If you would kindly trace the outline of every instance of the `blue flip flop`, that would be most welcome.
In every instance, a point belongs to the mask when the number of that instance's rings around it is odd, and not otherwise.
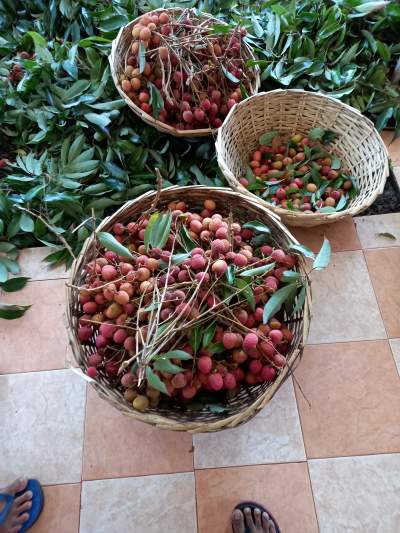
[[[5,493],[0,493],[0,500],[6,504],[0,514],[0,525],[4,523],[12,506],[15,499],[23,494],[27,491],[32,491],[32,507],[28,510],[29,518],[22,526],[19,533],[25,533],[36,522],[40,515],[43,508],[44,500],[43,492],[39,481],[30,478],[25,489],[15,494],[15,496]]]
[[[234,510],[238,509],[239,510],[243,512],[244,508],[249,508],[253,511],[254,509],[258,509],[262,512],[263,512],[267,513],[269,517],[273,522],[275,526],[276,530],[276,533],[280,533],[280,530],[278,525],[272,514],[263,506],[262,505],[252,501],[247,501],[239,503]],[[246,526],[245,527],[245,533],[250,533],[250,529]]]

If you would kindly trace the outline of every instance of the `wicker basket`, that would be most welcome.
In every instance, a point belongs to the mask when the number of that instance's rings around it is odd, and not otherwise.
[[[218,130],[211,128],[188,130],[179,130],[169,125],[159,121],[150,115],[141,110],[123,91],[119,80],[125,69],[127,56],[132,40],[132,27],[139,22],[141,17],[138,17],[127,25],[121,28],[117,36],[113,42],[109,62],[114,83],[121,97],[132,110],[137,115],[145,122],[154,127],[161,132],[170,134],[177,137],[199,137],[211,135]],[[258,92],[260,85],[259,67],[255,65],[252,69],[254,76],[250,92],[255,95]],[[175,15],[186,12],[194,13],[193,9],[172,8],[168,9],[157,9],[147,14],[162,12]],[[256,59],[250,46],[244,42],[244,58],[249,60]],[[204,20],[219,24],[225,24],[224,21],[215,18],[208,14],[203,13]]]
[[[135,419],[160,427],[172,430],[196,432],[211,432],[234,427],[250,419],[265,406],[289,375],[300,358],[308,334],[311,304],[311,288],[307,278],[306,300],[303,310],[292,316],[288,321],[294,334],[292,344],[287,354],[287,363],[274,383],[243,387],[237,396],[228,403],[227,410],[222,413],[212,413],[208,411],[185,411],[179,408],[171,409],[154,408],[144,412],[137,411],[125,400],[121,391],[109,387],[106,379],[101,376],[99,380],[91,382],[101,397],[107,400],[123,413]],[[201,207],[205,199],[211,197],[216,201],[219,212],[227,214],[232,210],[234,217],[243,223],[253,219],[261,220],[270,227],[274,244],[280,247],[285,247],[297,241],[280,222],[277,216],[256,202],[243,195],[226,188],[212,188],[201,186],[188,186],[186,187],[171,187],[162,191],[158,204],[161,208],[177,198],[185,201],[190,208]],[[89,344],[83,346],[77,337],[78,318],[80,310],[76,289],[70,287],[83,285],[85,275],[83,268],[94,257],[95,249],[93,236],[87,239],[79,256],[72,265],[70,281],[67,287],[67,313],[69,337],[74,356],[79,366],[83,369],[87,368],[87,357],[96,350],[94,340]],[[97,230],[109,231],[116,221],[125,222],[135,220],[152,205],[155,198],[155,192],[148,192],[137,199],[127,203],[114,214],[103,221]],[[305,264],[303,258],[299,257],[299,271],[305,274]]]
[[[250,97],[233,107],[218,132],[216,147],[219,165],[222,171],[232,188],[249,196],[267,206],[280,216],[283,222],[289,225],[308,227],[337,221],[349,215],[353,216],[368,208],[383,191],[389,171],[387,150],[372,122],[355,109],[331,97],[301,90],[275,90]],[[360,193],[351,200],[345,210],[334,213],[305,213],[286,210],[266,202],[250,192],[237,181],[243,175],[248,161],[249,154],[257,148],[260,135],[270,130],[277,130],[282,132],[307,134],[314,126],[334,130],[338,136],[332,144],[332,148],[345,163],[356,178]]]

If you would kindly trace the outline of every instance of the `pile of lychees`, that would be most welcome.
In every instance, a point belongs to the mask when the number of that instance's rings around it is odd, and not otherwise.
[[[115,223],[111,233],[98,233],[97,257],[85,266],[84,283],[79,289],[80,310],[78,335],[81,343],[90,347],[86,372],[92,378],[104,377],[111,387],[121,389],[126,400],[139,410],[157,406],[161,402],[177,402],[187,406],[193,398],[200,400],[205,395],[216,394],[228,400],[236,395],[242,385],[251,386],[266,382],[273,382],[285,363],[293,334],[283,319],[283,312],[276,311],[266,317],[264,307],[272,296],[287,280],[287,271],[296,276],[297,257],[284,250],[265,243],[270,238],[267,225],[254,221],[242,224],[233,220],[233,215],[223,216],[217,212],[216,203],[211,199],[206,199],[202,209],[188,211],[185,201],[171,202],[164,210],[144,213],[139,219],[125,223]]]
[[[285,209],[307,213],[320,212],[333,212],[345,209],[351,198],[357,194],[356,182],[349,170],[332,151],[327,148],[336,136],[332,131],[315,128],[305,136],[300,134],[288,136],[275,131],[265,133],[259,138],[260,146],[250,155],[249,164],[245,177],[240,178],[240,183],[249,190],[274,205]]]
[[[132,30],[132,42],[124,63],[124,71],[119,80],[123,91],[141,110],[162,122],[178,129],[218,128],[222,123],[230,108],[242,99],[242,93],[251,92],[254,81],[254,71],[245,64],[250,57],[248,48],[242,42],[247,30],[238,28],[226,33],[218,33],[218,28],[214,29],[215,21],[198,17],[190,10],[184,10],[178,14],[170,14],[166,12],[156,12],[143,15]]]

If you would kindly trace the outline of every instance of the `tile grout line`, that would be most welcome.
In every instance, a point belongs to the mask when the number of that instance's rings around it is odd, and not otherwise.
[[[395,357],[394,351],[390,342],[390,340],[389,339],[389,343],[390,351],[391,351],[394,362],[399,378],[400,378],[400,366],[397,365]]]
[[[310,473],[308,459],[306,462],[307,468],[308,478],[310,486],[313,501],[313,505],[316,519],[318,531],[320,533],[321,530],[320,527],[317,509],[314,492],[313,486]]]
[[[82,506],[82,500],[83,478],[84,461],[85,455],[86,429],[87,406],[88,404],[88,386],[86,382],[85,397],[83,432],[82,450],[81,469],[80,492],[79,505],[78,528],[78,533],[79,533],[80,529],[81,516]]]
[[[368,262],[366,254],[364,248],[362,251],[367,270],[368,276],[370,280],[371,286],[373,290],[373,294],[374,294],[379,312],[384,328],[386,336],[386,340],[388,341],[389,337],[388,331],[383,317],[381,308],[375,289],[373,281],[368,264]]]

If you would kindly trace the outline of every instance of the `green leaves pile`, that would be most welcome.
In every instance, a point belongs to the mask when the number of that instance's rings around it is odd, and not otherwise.
[[[0,241],[10,242],[18,248],[43,244],[55,248],[48,258],[49,263],[64,261],[69,264],[92,229],[92,211],[99,220],[125,202],[156,186],[154,168],[158,166],[163,177],[163,185],[197,183],[209,185],[222,185],[214,155],[213,140],[178,140],[164,135],[140,121],[121,101],[111,79],[107,58],[112,41],[120,27],[144,11],[168,5],[160,0],[136,2],[132,0],[0,0]],[[400,55],[397,32],[400,24],[400,5],[396,2],[373,2],[362,0],[313,0],[267,1],[207,0],[178,2],[180,6],[194,6],[248,29],[248,42],[253,44],[259,57],[264,89],[295,87],[322,91],[340,98],[372,116],[380,129],[391,122],[400,134],[400,87],[391,81]]]

